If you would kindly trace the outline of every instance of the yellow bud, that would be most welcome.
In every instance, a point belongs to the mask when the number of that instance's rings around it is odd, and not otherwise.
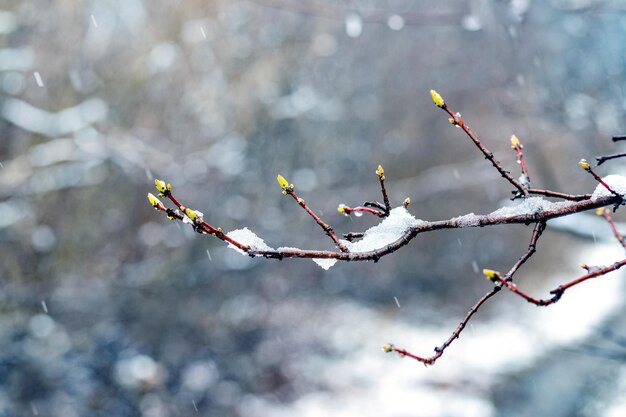
[[[406,208],[409,204],[410,206],[411,201],[410,197],[409,197],[405,198],[405,199],[403,203],[403,204]]]
[[[449,123],[453,125],[456,125],[456,122],[454,118],[448,118]]]
[[[433,101],[438,107],[442,108],[445,107],[445,103],[442,97],[438,92],[433,89],[431,89],[430,92]]]
[[[152,193],[148,193],[147,197],[151,205],[156,208],[159,206],[163,205],[162,204],[159,199],[155,197]]]
[[[345,204],[340,204],[337,209],[338,212],[341,213],[345,213],[345,208],[346,208]]]
[[[514,149],[518,147],[522,150],[523,146],[520,142],[516,135],[512,135],[510,141],[511,139],[511,147]]]
[[[588,163],[585,159],[581,159],[578,163],[578,165],[582,168],[586,170],[588,170],[590,169],[590,165]]]
[[[589,268],[587,264],[583,263],[579,263],[579,267],[583,268],[581,269],[585,269],[587,270]]]
[[[197,217],[197,215],[195,211],[189,208],[185,208],[184,212],[190,220],[195,221]]]
[[[601,216],[604,214],[604,208],[602,207],[596,209],[596,215]]]
[[[500,278],[500,272],[494,270],[488,269],[483,269],[483,273],[487,279],[492,280],[492,281]]]
[[[155,179],[154,182],[155,182],[155,186],[158,191],[162,193],[164,193],[169,190],[165,182],[161,180]],[[171,190],[171,185],[170,188]]]
[[[392,344],[388,343],[383,346],[382,349],[385,353],[393,352],[395,350],[395,346]]]
[[[383,165],[379,165],[376,171],[376,173],[381,179],[384,175],[384,170],[382,166]]]
[[[280,187],[284,190],[286,190],[289,188],[289,184],[287,180],[281,175],[278,175],[277,178],[278,183]]]

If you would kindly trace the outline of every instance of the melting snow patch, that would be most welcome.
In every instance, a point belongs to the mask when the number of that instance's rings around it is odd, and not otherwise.
[[[451,221],[455,221],[458,222],[459,227],[466,227],[477,226],[479,223],[479,217],[477,216],[473,213],[469,213],[469,214],[457,217],[451,219]]]
[[[276,250],[283,252],[281,251],[301,251],[302,249],[295,247],[280,247]]]
[[[494,216],[501,217],[534,214],[541,211],[554,210],[574,204],[575,203],[567,201],[565,202],[551,202],[540,197],[530,197],[532,198],[527,198],[520,203],[512,206],[503,207],[489,214],[489,216]]]
[[[317,259],[313,259],[313,261],[325,270],[327,270],[334,265],[337,261],[336,259],[324,258],[319,258]]]
[[[367,230],[362,239],[356,242],[342,241],[348,248],[352,252],[367,252],[382,248],[394,242],[402,237],[402,235],[412,227],[417,226],[425,222],[415,218],[403,207],[398,207],[391,210],[390,215],[379,224]]]
[[[275,250],[270,247],[260,238],[246,227],[245,228],[232,231],[226,234],[237,242],[247,245],[253,250],[258,251],[270,251]],[[246,253],[233,245],[229,243],[229,247],[235,250],[244,255],[248,255]]]
[[[614,190],[614,191],[623,196],[626,195],[626,177],[619,175],[609,175],[601,179]],[[598,185],[592,195],[591,200],[594,201],[600,198],[610,196],[613,194],[601,184]]]

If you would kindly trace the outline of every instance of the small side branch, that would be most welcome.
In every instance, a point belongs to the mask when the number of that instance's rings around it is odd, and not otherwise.
[[[592,175],[595,180],[603,186],[616,197],[622,198],[622,196],[614,190],[598,175],[594,172],[590,165],[585,159],[581,159],[579,162],[579,166],[585,170],[587,172]]]
[[[482,305],[501,290],[501,286],[495,286],[492,290],[488,292],[473,305],[464,318],[446,341],[440,346],[435,348],[435,354],[428,357],[424,357],[413,354],[405,349],[395,347],[393,344],[388,344],[382,347],[385,352],[395,352],[404,357],[409,357],[427,365],[433,364],[442,356],[444,352],[455,340],[459,338],[461,333],[475,313],[479,310]]]
[[[184,222],[186,217],[196,232],[203,234],[208,234],[216,236],[219,239],[233,245],[239,249],[247,253],[250,251],[250,247],[235,240],[224,233],[220,227],[216,228],[204,221],[202,213],[184,206],[173,196],[171,184],[167,184],[163,181],[159,180],[155,180],[155,186],[160,193],[159,196],[166,197],[178,208],[178,211],[173,210],[165,207],[161,201],[157,199],[154,195],[148,193],[148,199],[150,203],[155,209],[166,212],[170,220],[176,219]]]
[[[345,253],[349,252],[347,247],[339,241],[334,232],[333,229],[318,216],[307,206],[306,202],[295,193],[295,187],[287,182],[280,174],[277,178],[279,184],[283,190],[283,194],[288,195],[294,199],[314,220],[324,231],[328,235],[335,245],[340,251]]]
[[[385,179],[384,170],[383,168],[380,164],[377,169],[376,173],[379,179],[381,190],[382,195],[383,197],[385,217],[390,215],[391,208],[387,193],[385,187]]]
[[[598,209],[598,214],[602,215],[605,219],[609,225],[611,229],[613,234],[616,239],[625,250],[626,248],[626,242],[622,234],[618,231],[614,221],[613,220],[611,214],[610,216],[610,211],[605,208]]]
[[[340,204],[337,209],[338,212],[344,214],[348,216],[353,213],[366,213],[371,214],[378,217],[384,218],[385,214],[384,210],[380,209],[376,209],[368,206],[375,204],[370,202],[366,202],[363,206],[351,207],[344,204]]]
[[[517,157],[517,161],[520,165],[522,176],[520,181],[525,188],[530,188],[530,178],[526,166],[523,153],[523,146],[519,140],[516,135],[511,135],[511,145],[512,149],[516,152]]]
[[[499,173],[504,178],[514,186],[518,191],[519,195],[526,197],[529,195],[528,190],[517,180],[511,176],[509,172],[504,169],[499,161],[494,156],[492,152],[486,148],[469,127],[461,118],[461,114],[450,109],[439,94],[435,91],[431,89],[431,95],[436,105],[447,113],[450,117],[449,121],[453,125],[461,128],[483,154],[487,160],[489,160]]]
[[[543,222],[538,222],[534,227],[529,246],[527,250],[518,260],[507,274],[494,287],[494,288],[482,296],[470,309],[464,318],[455,329],[447,340],[442,345],[435,348],[435,354],[428,357],[424,357],[413,354],[405,349],[395,347],[393,344],[388,344],[383,347],[384,352],[396,352],[403,357],[409,357],[427,365],[431,365],[442,356],[444,352],[455,340],[459,338],[461,333],[465,328],[473,315],[477,313],[481,306],[500,291],[506,282],[510,282],[513,276],[519,269],[536,251],[537,242],[545,229],[547,223]],[[495,271],[485,270],[498,275]]]
[[[615,154],[598,157],[596,157],[597,165],[598,166],[599,166],[605,162],[610,160],[619,158],[626,157],[626,153],[618,153],[620,154]]]
[[[501,284],[515,294],[521,297],[530,303],[539,306],[547,306],[555,303],[559,301],[566,290],[581,283],[590,279],[598,277],[619,269],[626,264],[626,258],[609,266],[597,269],[587,274],[563,284],[552,290],[548,293],[554,295],[550,298],[546,299],[540,299],[533,297],[518,289],[516,285],[499,278],[496,280]]]
[[[541,189],[530,188],[528,190],[529,194],[544,195],[542,196],[558,198],[571,201],[576,201],[589,200],[592,195],[588,194],[575,195],[557,192]]]

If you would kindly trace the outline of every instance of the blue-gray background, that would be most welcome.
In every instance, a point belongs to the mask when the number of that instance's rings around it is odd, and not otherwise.
[[[326,272],[309,260],[270,261],[244,258],[214,239],[200,237],[151,210],[145,197],[155,176],[170,181],[183,203],[204,212],[207,221],[226,230],[248,226],[272,246],[331,249],[330,241],[294,202],[282,196],[274,178],[279,172],[296,184],[301,196],[339,232],[362,231],[376,223],[371,217],[345,218],[335,211],[339,203],[354,205],[380,197],[374,170],[383,164],[392,205],[412,197],[411,212],[420,219],[439,220],[471,212],[487,213],[502,205],[512,191],[461,133],[449,125],[444,114],[433,105],[427,91],[435,87],[513,173],[519,172],[508,139],[513,132],[521,139],[534,185],[566,192],[591,192],[596,185],[575,163],[580,159],[620,150],[608,138],[626,131],[626,2],[616,1],[555,0],[549,1],[334,1],[258,0],[251,1],[5,0],[0,8],[0,410],[1,416],[475,416],[617,416],[626,409],[626,355],[623,292],[618,275],[594,282],[551,309],[537,309],[506,293],[484,308],[436,366],[428,368],[379,350],[388,341],[426,355],[444,339],[489,284],[476,272],[484,267],[506,270],[526,248],[531,228],[520,226],[451,231],[424,236],[375,264],[338,264]],[[605,226],[586,231],[581,217],[579,228],[598,242],[549,230],[540,243],[540,252],[519,275],[528,290],[538,295],[577,273],[577,263],[620,259],[619,246],[600,242]],[[616,164],[599,170],[602,175],[620,170]]]

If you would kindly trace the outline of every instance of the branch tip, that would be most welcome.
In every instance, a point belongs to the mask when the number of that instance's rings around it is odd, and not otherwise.
[[[283,191],[283,194],[286,195],[288,191],[293,191],[294,187],[293,184],[289,184],[289,183],[281,174],[277,175],[277,181],[279,185]]]
[[[431,97],[435,105],[441,108],[445,108],[447,106],[446,105],[442,97],[438,92],[431,88],[430,93]]]
[[[158,179],[154,179],[155,187],[159,193],[159,197],[164,197],[166,196],[170,193],[172,188],[171,184],[167,183],[164,181]]]
[[[385,179],[384,174],[384,170],[382,166],[383,165],[378,165],[378,167],[376,171],[377,176],[382,180],[384,180]]]
[[[511,143],[511,148],[514,149],[518,149],[516,148],[522,149],[523,147],[523,146],[519,140],[516,135],[513,134],[510,139]]]
[[[489,280],[493,282],[497,282],[501,280],[501,276],[500,272],[490,269],[483,269],[482,274]]]
[[[391,353],[391,352],[395,351],[395,346],[389,342],[382,347],[383,352],[387,353]]]
[[[587,159],[581,159],[578,163],[579,166],[583,169],[587,171],[589,171],[591,168],[589,164],[586,160]]]
[[[151,193],[148,193],[147,197],[151,206],[155,208],[156,210],[160,210],[165,211],[165,207],[161,201]]]

